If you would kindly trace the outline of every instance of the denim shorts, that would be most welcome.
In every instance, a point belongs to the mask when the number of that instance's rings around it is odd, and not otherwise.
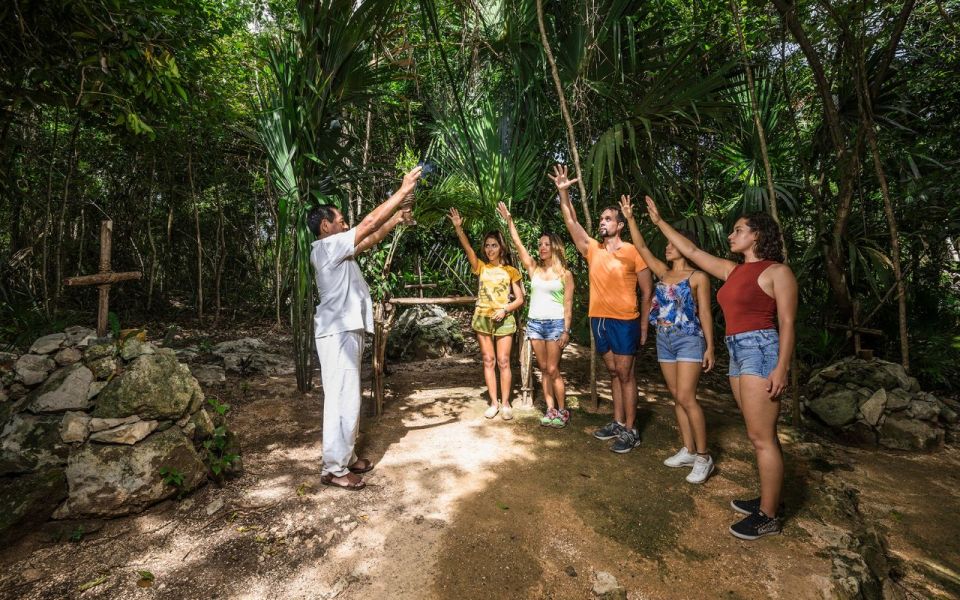
[[[742,375],[751,375],[763,378],[767,377],[777,365],[779,354],[779,338],[778,331],[774,329],[766,329],[743,332],[725,338],[730,358],[728,376],[733,377],[738,377]]]
[[[557,341],[565,330],[564,325],[564,319],[529,319],[526,325],[526,334],[529,339],[535,340]]]
[[[657,335],[656,342],[658,362],[664,363],[687,362],[702,363],[706,347],[705,338],[701,335],[693,335],[685,333],[675,326],[657,326]]]
[[[640,319],[624,320],[605,318],[591,317],[591,327],[596,343],[597,352],[602,355],[610,351],[617,355],[634,355],[638,349],[640,332]]]

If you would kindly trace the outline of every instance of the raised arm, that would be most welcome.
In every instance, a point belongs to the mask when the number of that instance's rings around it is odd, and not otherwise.
[[[357,255],[373,247],[381,241],[396,227],[401,224],[413,224],[413,220],[411,210],[407,208],[396,212],[375,232],[367,237],[355,246],[354,255]]]
[[[630,234],[634,244],[644,261],[650,269],[658,278],[662,278],[669,269],[666,263],[656,258],[647,246],[634,217],[632,213],[631,197],[628,195],[621,195],[620,203],[621,211],[627,221]]]
[[[673,246],[689,260],[695,263],[712,276],[725,281],[729,275],[736,266],[735,262],[714,256],[700,249],[691,241],[682,235],[661,217],[653,199],[647,195],[645,199],[651,222],[661,230]]]
[[[469,240],[462,227],[463,221],[457,209],[450,207],[448,216],[453,224],[458,238],[470,264],[472,272],[476,273],[478,266],[478,260],[474,250],[471,246]]]
[[[789,369],[795,344],[795,319],[798,301],[798,288],[796,279],[792,271],[788,266],[780,264],[770,267],[773,282],[774,296],[777,306],[779,341],[778,363],[768,377],[768,386],[767,390],[771,399],[778,397],[787,386]]]
[[[591,239],[589,235],[578,221],[569,194],[569,187],[578,181],[578,177],[572,180],[568,178],[566,166],[554,165],[553,174],[548,176],[554,183],[558,191],[561,211],[564,222],[577,248],[582,255],[586,257]]]
[[[497,209],[501,216],[507,223],[513,244],[517,250],[518,255],[522,264],[529,274],[532,274],[536,267],[536,263],[524,247],[509,210],[503,202],[499,202]]]
[[[358,248],[365,238],[377,232],[394,214],[404,200],[414,191],[417,180],[420,178],[422,167],[417,166],[406,174],[399,189],[362,219],[355,229],[355,236],[354,245]]]
[[[715,347],[713,333],[713,325],[711,305],[711,290],[709,277],[703,272],[697,271],[689,278],[696,297],[697,311],[704,336],[706,345],[702,366],[705,372],[709,372],[715,364]]]

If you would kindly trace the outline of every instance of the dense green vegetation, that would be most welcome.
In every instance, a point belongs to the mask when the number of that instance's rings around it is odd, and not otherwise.
[[[562,96],[544,49],[535,1],[485,2],[374,0],[18,1],[0,6],[0,335],[11,345],[94,309],[95,291],[62,288],[63,277],[96,271],[98,222],[114,219],[114,270],[142,270],[143,282],[114,287],[120,320],[265,318],[293,328],[298,348],[307,348],[313,297],[304,252],[303,210],[320,199],[338,202],[352,222],[390,192],[403,170],[426,156],[440,167],[418,194],[418,226],[398,233],[362,262],[377,296],[408,294],[418,265],[438,294],[473,293],[473,284],[442,211],[459,205],[474,233],[497,225],[494,204],[507,201],[531,244],[541,229],[563,230],[546,170],[551,162],[573,163],[569,133],[576,139],[587,197],[574,199],[592,218],[622,193],[652,194],[673,219],[697,230],[708,249],[723,253],[725,231],[743,211],[774,210],[784,226],[789,260],[801,279],[800,361],[812,366],[852,351],[841,326],[853,322],[885,332],[864,342],[888,360],[907,361],[928,386],[955,387],[960,343],[960,203],[956,199],[960,137],[960,1],[884,2],[605,0],[582,3],[543,1],[544,26]]]

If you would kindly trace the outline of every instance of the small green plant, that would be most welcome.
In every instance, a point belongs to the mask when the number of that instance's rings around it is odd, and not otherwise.
[[[198,342],[198,349],[200,353],[207,354],[212,352],[213,344],[212,340],[209,338],[204,338]]]
[[[69,541],[76,543],[81,542],[85,534],[85,531],[82,525],[78,525],[75,529],[72,530],[69,536]]]
[[[119,317],[112,311],[108,313],[108,323],[109,327],[114,339],[118,341],[120,334],[121,330],[121,326]]]
[[[178,469],[173,467],[162,467],[159,472],[165,484],[175,487],[180,488],[183,486],[185,478],[184,473]]]
[[[216,419],[220,424],[215,427],[212,437],[204,441],[204,447],[207,451],[207,462],[210,469],[215,478],[221,478],[230,466],[239,459],[239,455],[231,451],[232,434],[225,425],[225,417],[230,408],[229,404],[220,402],[216,397],[211,397],[206,400],[216,414]]]

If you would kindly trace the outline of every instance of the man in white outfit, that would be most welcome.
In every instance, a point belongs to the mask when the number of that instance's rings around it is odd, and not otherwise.
[[[422,167],[416,167],[404,176],[400,189],[372,211],[355,227],[350,229],[339,210],[334,205],[322,205],[310,211],[307,224],[319,239],[313,243],[311,254],[320,300],[315,312],[315,334],[324,394],[322,484],[358,491],[365,486],[361,475],[374,467],[370,460],[357,457],[354,448],[358,432],[361,400],[360,368],[365,332],[373,332],[372,304],[368,287],[356,261],[356,256],[378,243],[401,222],[411,222],[410,206],[414,189]]]

